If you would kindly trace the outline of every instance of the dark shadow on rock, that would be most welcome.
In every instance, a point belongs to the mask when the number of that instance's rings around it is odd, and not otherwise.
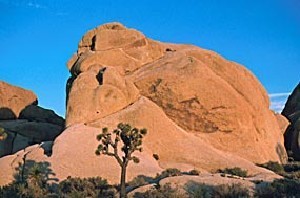
[[[52,154],[52,148],[54,144],[54,142],[52,141],[45,141],[47,142],[43,142],[40,147],[44,150],[44,155],[48,156],[49,158]]]
[[[0,110],[0,120],[4,120],[17,119],[17,117],[13,111],[9,108],[5,107],[1,107]]]
[[[47,109],[34,105],[28,105],[20,112],[19,119],[25,119],[31,122],[37,122],[53,124],[59,126],[64,127],[65,123],[65,122],[64,118],[63,118],[58,115],[52,110]]]
[[[58,182],[60,180],[57,178],[55,178],[55,174],[51,168],[51,163],[49,162],[44,161],[40,162],[36,162],[35,160],[26,160],[26,155],[23,159],[23,163],[20,162],[17,168],[15,168],[16,172],[14,176],[15,181],[18,182],[23,183],[28,181],[29,180],[34,180],[37,182],[47,183],[50,181]]]

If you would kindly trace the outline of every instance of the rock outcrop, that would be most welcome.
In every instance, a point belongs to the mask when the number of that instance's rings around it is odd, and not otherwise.
[[[77,54],[68,63],[68,67],[72,75],[69,82],[66,122],[67,126],[80,123],[88,123],[105,117],[121,110],[137,101],[140,95],[145,96],[158,105],[171,120],[186,131],[200,137],[218,149],[236,154],[254,162],[264,162],[270,160],[280,161],[286,159],[285,154],[279,151],[284,151],[282,134],[274,113],[269,110],[269,100],[266,92],[255,76],[239,64],[226,60],[214,52],[193,46],[168,44],[152,41],[136,30],[126,28],[118,23],[104,25],[89,31],[80,41]]]
[[[282,112],[282,116],[283,114],[290,122],[291,123],[287,129],[284,135],[285,141],[285,147],[288,153],[289,157],[294,158],[292,159],[300,161],[300,84],[298,84],[298,85],[294,90],[290,96],[289,95],[288,100]]]
[[[35,94],[31,91],[20,88],[15,86],[9,85],[9,84],[2,81],[0,81],[0,120],[15,119],[17,118],[22,110],[29,105],[36,104],[37,104],[37,98]]]
[[[52,141],[63,131],[64,127],[64,119],[54,113],[53,111],[45,109],[41,107],[37,106],[37,99],[36,95],[32,92],[18,87],[13,86],[3,82],[0,82],[0,102],[1,107],[0,114],[0,127],[4,129],[7,135],[5,140],[0,141],[0,157],[7,155],[12,154],[31,145],[43,142],[44,141]]]
[[[58,179],[63,179],[70,175],[82,177],[99,176],[106,178],[111,182],[119,182],[119,168],[117,162],[112,158],[105,156],[97,157],[94,153],[97,146],[96,135],[100,133],[103,126],[113,130],[119,122],[125,122],[137,127],[147,128],[148,132],[143,143],[144,151],[138,154],[141,162],[137,165],[129,164],[128,180],[140,174],[149,175],[154,175],[163,169],[170,168],[178,168],[184,171],[190,170],[195,168],[205,172],[227,167],[240,167],[248,170],[250,174],[274,174],[255,166],[255,162],[262,163],[270,160],[275,161],[285,161],[286,155],[283,145],[283,123],[278,122],[276,116],[269,108],[269,101],[267,93],[252,73],[239,64],[226,60],[214,52],[189,45],[177,45],[158,42],[147,38],[137,30],[129,29],[118,23],[104,24],[86,33],[80,42],[77,53],[70,59],[67,65],[71,75],[67,84],[67,101],[66,124],[67,128],[55,141],[53,147],[53,155],[49,157],[44,156],[43,149],[37,146],[29,148],[14,155],[5,157],[0,160],[0,167],[9,173],[13,173],[14,168],[24,155],[30,160],[50,162]],[[22,116],[35,120],[36,118],[25,112]],[[0,175],[7,182],[12,178],[8,175]],[[154,159],[153,154],[160,158]]]

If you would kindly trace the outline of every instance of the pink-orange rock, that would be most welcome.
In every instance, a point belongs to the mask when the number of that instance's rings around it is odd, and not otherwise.
[[[285,133],[289,125],[290,124],[288,119],[282,115],[280,114],[275,113],[276,118],[279,125],[280,129],[283,135]]]
[[[130,123],[137,127],[144,127],[148,129],[148,133],[145,137],[143,147],[143,152],[134,154],[140,158],[140,163],[134,164],[133,162],[129,163],[127,174],[127,180],[131,180],[138,175],[143,175],[154,176],[158,173],[167,168],[177,168],[183,171],[195,169],[201,170],[202,172],[211,171],[221,168],[238,166],[249,171],[250,175],[265,174],[275,177],[277,176],[268,170],[257,167],[253,163],[235,155],[218,150],[213,147],[208,143],[191,133],[187,133],[166,116],[164,112],[156,105],[144,97],[142,97],[132,105],[118,112],[101,119],[95,122],[88,123],[89,127],[82,124],[70,126],[55,140],[51,157],[44,156],[42,147],[37,146],[33,146],[17,153],[14,155],[4,157],[0,159],[0,167],[2,171],[0,173],[0,186],[12,181],[12,176],[18,163],[22,161],[22,157],[28,152],[26,160],[33,160],[37,162],[49,162],[51,165],[50,169],[56,174],[55,177],[62,180],[69,176],[76,177],[91,177],[100,176],[107,179],[112,183],[119,182],[120,169],[115,159],[107,156],[95,156],[95,150],[99,144],[95,137],[101,132],[101,128],[108,127],[111,131],[120,122]],[[159,155],[159,160],[154,159],[153,154]]]
[[[171,119],[188,132],[193,133],[220,150],[230,152],[254,162],[263,162],[271,160],[277,161],[286,159],[284,152],[277,153],[279,147],[281,151],[283,147],[283,137],[275,116],[269,109],[269,104],[268,97],[262,86],[255,77],[242,66],[224,59],[215,53],[197,48],[192,46],[178,46],[169,47],[174,50],[167,53],[164,57],[159,60],[144,66],[140,69],[132,74],[130,78],[135,84],[142,94],[150,99],[160,106]]]
[[[187,132],[193,134],[217,149],[228,152],[254,162],[279,161],[286,161],[286,155],[283,145],[282,128],[279,124],[273,112],[269,110],[269,99],[266,92],[255,76],[244,67],[236,63],[226,60],[214,52],[189,45],[178,45],[161,43],[148,39],[141,33],[135,30],[129,29],[118,23],[113,23],[98,27],[88,32],[82,39],[79,45],[79,51],[75,57],[76,61],[72,58],[68,66],[75,78],[69,93],[68,111],[66,116],[68,126],[77,123],[87,123],[110,115],[122,109],[136,101],[139,94],[133,94],[132,100],[127,99],[130,90],[145,96],[158,105],[166,114],[172,120],[180,127]],[[116,81],[105,85],[106,80],[111,77],[103,75],[103,84],[98,84],[95,76],[99,74],[103,68],[114,68],[114,75],[118,76],[117,81],[131,86],[117,86]],[[103,99],[111,90],[113,98]],[[111,86],[117,87],[113,91]]]
[[[117,22],[112,24],[106,24],[88,32],[81,40],[78,51],[70,60],[67,65],[73,76],[68,95],[67,111],[66,118],[67,126],[77,123],[81,123],[100,118],[117,111],[136,101],[138,95],[138,91],[132,82],[128,80],[125,74],[132,73],[143,65],[154,61],[160,58],[164,55],[164,46],[156,42],[146,38],[143,34],[135,30],[126,28]],[[107,84],[106,82],[113,76],[114,82]],[[99,77],[100,75],[104,82],[99,82]],[[120,88],[119,84],[123,84]]]
[[[37,98],[35,94],[32,91],[26,90],[22,88],[11,85],[2,81],[0,81],[0,119],[15,119],[20,116],[19,115],[22,110],[27,106],[32,104],[37,103]]]
[[[66,124],[68,126],[78,123],[82,123],[94,120],[101,118],[118,111],[133,103],[138,99],[139,93],[138,91],[131,81],[124,79],[115,68],[111,67],[104,67],[101,71],[89,70],[80,74],[74,82],[70,91],[68,99],[67,111]]]

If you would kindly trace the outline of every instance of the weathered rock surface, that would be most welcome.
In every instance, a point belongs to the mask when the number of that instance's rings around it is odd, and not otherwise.
[[[299,86],[297,86],[289,97],[287,102],[282,112],[282,116],[283,114],[290,122],[291,123],[287,129],[284,135],[285,141],[285,147],[288,153],[289,157],[293,158],[295,160],[300,160],[300,84],[297,85]]]
[[[66,120],[68,126],[78,123],[85,123],[102,118],[118,111],[135,102],[140,94],[145,96],[162,108],[169,118],[186,131],[200,137],[218,149],[233,153],[254,162],[263,162],[271,160],[284,161],[286,157],[283,145],[283,138],[280,127],[273,112],[269,110],[269,101],[267,93],[252,73],[239,64],[226,60],[219,55],[211,51],[188,45],[182,45],[166,44],[152,41],[136,30],[128,29],[119,23],[113,23],[98,27],[88,32],[80,42],[77,54],[67,63],[72,75],[69,87]]]
[[[37,99],[35,95],[30,91],[25,90],[21,88],[16,87],[0,81],[0,101],[2,106],[2,114],[0,116],[0,127],[4,128],[8,136],[5,140],[0,141],[0,157],[7,155],[12,154],[31,145],[39,143],[43,141],[52,141],[63,131],[64,127],[64,119],[54,113],[53,111],[45,109],[41,107],[37,106]]]

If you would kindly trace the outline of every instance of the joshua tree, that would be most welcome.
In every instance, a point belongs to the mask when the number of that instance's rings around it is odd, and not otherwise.
[[[4,129],[0,127],[0,141],[3,140],[5,140],[7,138],[7,134]]]
[[[120,123],[112,132],[108,132],[107,128],[102,128],[102,133],[97,136],[97,140],[101,142],[100,143],[95,153],[98,155],[102,154],[114,157],[117,161],[121,168],[121,173],[120,186],[121,184],[120,197],[125,198],[126,196],[125,181],[126,183],[126,169],[129,162],[131,160],[136,163],[139,163],[139,159],[135,156],[131,155],[136,151],[142,151],[142,138],[146,135],[147,131],[146,129],[138,129],[127,124]],[[118,145],[121,140],[123,145],[121,149],[122,153],[123,154],[119,155],[118,150]]]

